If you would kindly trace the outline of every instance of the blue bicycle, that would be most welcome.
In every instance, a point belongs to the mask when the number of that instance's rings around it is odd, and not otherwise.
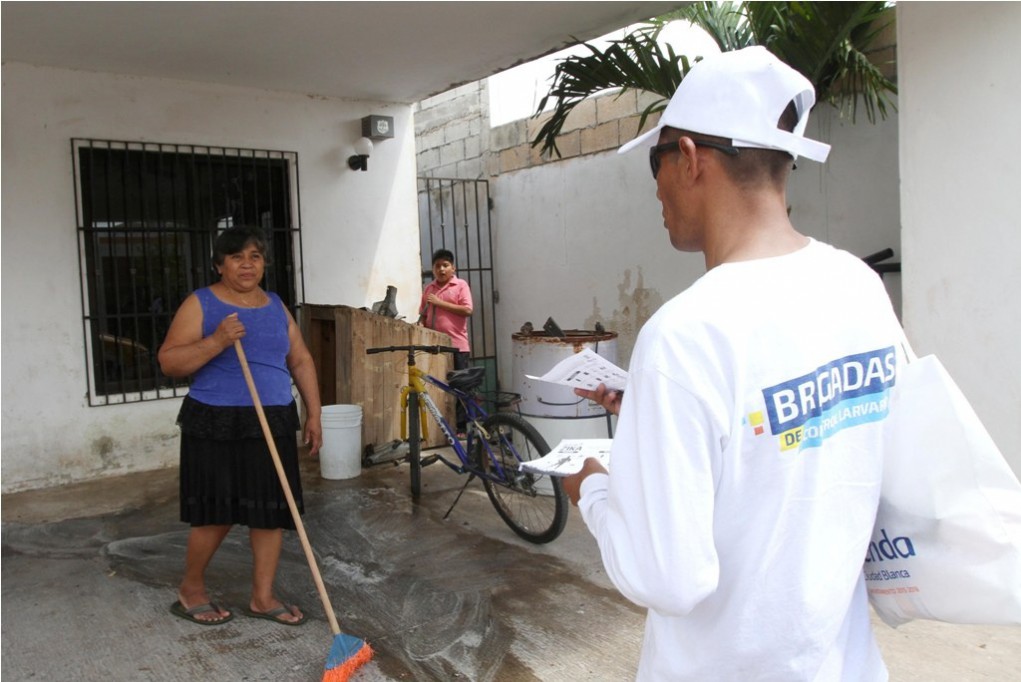
[[[444,518],[449,515],[472,480],[477,478],[482,481],[490,500],[503,520],[517,535],[533,543],[547,543],[559,536],[565,527],[568,511],[568,501],[559,479],[520,471],[520,462],[537,459],[551,450],[537,429],[519,415],[507,412],[487,413],[477,392],[485,377],[485,368],[480,367],[451,371],[444,383],[415,366],[416,353],[454,353],[457,349],[444,346],[407,345],[370,348],[365,353],[404,352],[407,358],[408,382],[401,390],[401,438],[408,443],[406,458],[410,467],[412,498],[417,501],[421,491],[421,468],[439,461],[457,473],[470,475]],[[427,391],[427,385],[454,396],[463,408],[466,416],[466,434],[462,443]],[[454,462],[438,453],[422,458],[421,449],[422,438],[428,438],[428,416],[438,425],[458,460]]]

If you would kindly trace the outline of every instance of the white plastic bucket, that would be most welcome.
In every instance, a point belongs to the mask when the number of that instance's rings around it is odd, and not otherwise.
[[[321,476],[326,479],[347,479],[359,476],[361,471],[361,434],[362,408],[358,405],[327,405],[322,408],[323,443],[319,453],[321,472]]]

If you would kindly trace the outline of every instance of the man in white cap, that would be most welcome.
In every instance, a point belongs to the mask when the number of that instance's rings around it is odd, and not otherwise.
[[[811,83],[760,46],[705,58],[684,78],[656,127],[620,149],[647,148],[671,244],[681,251],[702,251],[708,271],[689,288],[663,305],[641,330],[633,351],[625,393],[578,391],[620,414],[608,472],[592,459],[564,485],[598,543],[607,575],[627,598],[648,610],[638,680],[875,681],[889,678],[872,633],[863,569],[878,503],[882,468],[881,432],[896,371],[902,332],[881,281],[860,259],[798,233],[787,216],[786,183],[796,157],[825,161],[829,146],[803,137],[815,96]]]

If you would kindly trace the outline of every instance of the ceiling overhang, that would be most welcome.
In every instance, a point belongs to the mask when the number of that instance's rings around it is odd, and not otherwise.
[[[410,104],[468,82],[472,82],[572,44],[575,39],[588,40],[687,4],[674,2],[5,2],[2,6],[2,60],[38,65],[140,76],[204,82],[329,97]]]

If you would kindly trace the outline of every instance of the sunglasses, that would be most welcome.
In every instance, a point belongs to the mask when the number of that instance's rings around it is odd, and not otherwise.
[[[656,179],[661,166],[660,155],[667,152],[679,150],[679,140],[661,144],[651,147],[649,151],[649,160],[653,178]],[[698,140],[692,140],[696,146],[712,148],[722,152],[730,156],[737,156],[740,150],[733,146],[708,141]]]

